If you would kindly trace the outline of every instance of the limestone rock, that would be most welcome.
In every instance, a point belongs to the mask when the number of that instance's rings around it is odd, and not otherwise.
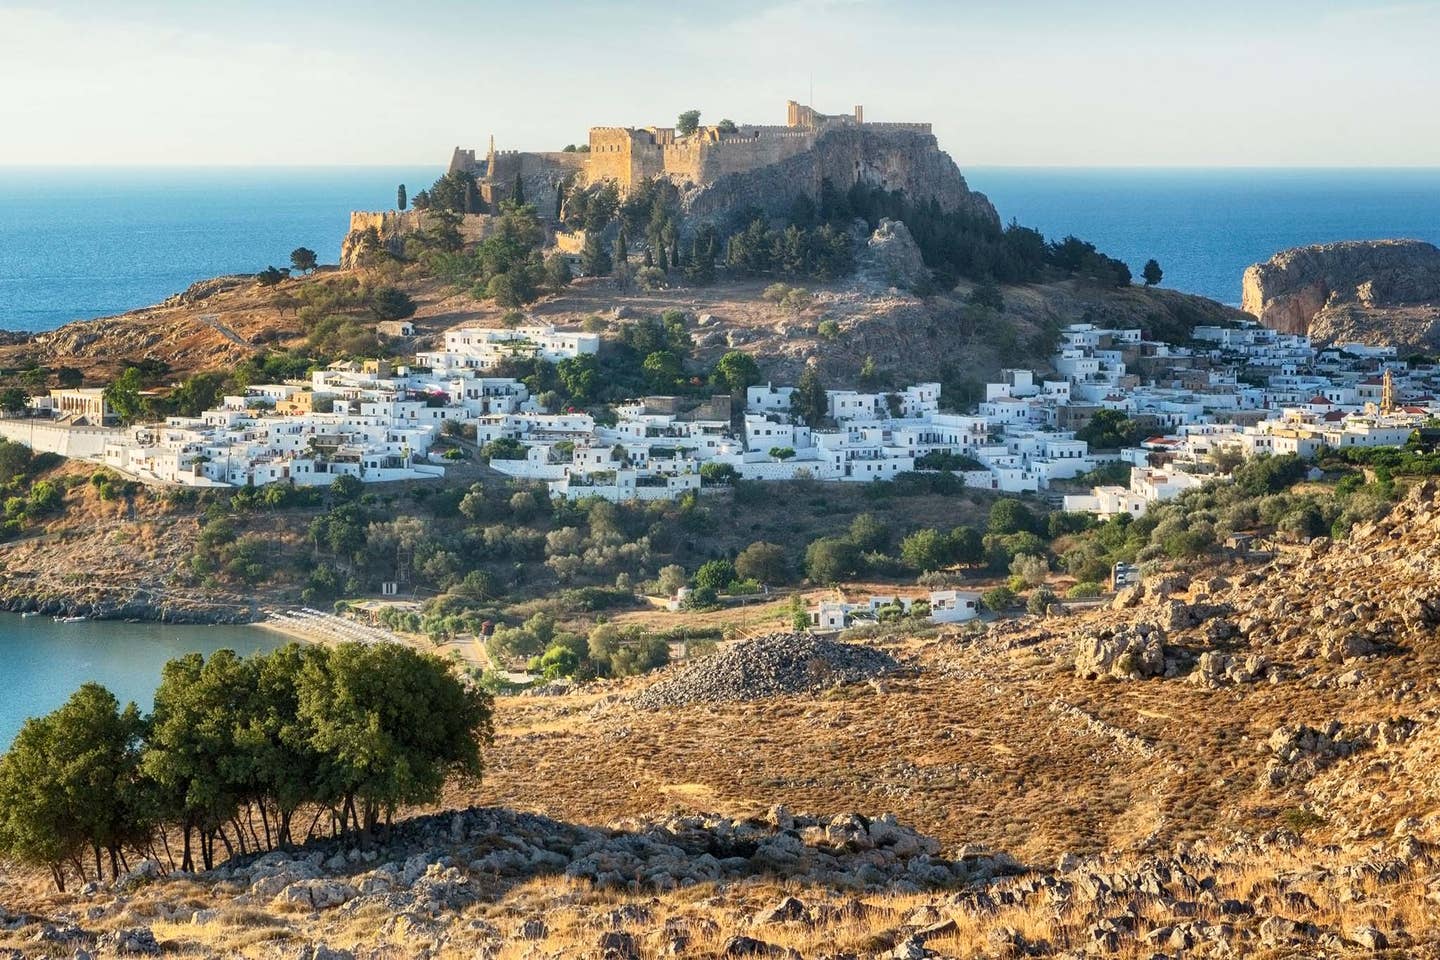
[[[1242,308],[1256,316],[1266,326],[1289,333],[1310,335],[1318,344],[1351,339],[1374,343],[1386,342],[1406,348],[1434,346],[1440,339],[1440,250],[1431,244],[1413,240],[1346,241],[1287,250],[1246,270],[1242,282]]]
[[[1124,624],[1112,629],[1108,628],[1078,638],[1075,650],[1075,674],[1082,679],[1097,679],[1108,677],[1119,679],[1137,679],[1158,676],[1165,672],[1165,655],[1161,631],[1148,624]]]
[[[922,289],[929,276],[919,248],[906,225],[902,222],[886,218],[881,220],[862,251],[857,266],[857,279],[864,284],[881,288],[896,287],[907,290]]]

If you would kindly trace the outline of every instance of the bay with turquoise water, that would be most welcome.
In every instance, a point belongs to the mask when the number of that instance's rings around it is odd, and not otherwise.
[[[60,706],[79,685],[90,680],[104,684],[123,703],[132,700],[148,712],[164,661],[191,652],[209,654],[226,647],[243,655],[272,649],[287,642],[280,634],[252,626],[187,626],[109,621],[55,622],[49,617],[0,614],[0,750],[6,749],[27,717],[44,714]]]
[[[383,167],[192,169],[0,168],[0,329],[39,330],[148,305],[209,276],[285,265],[295,246],[311,247],[327,262],[336,261],[351,210],[392,208],[397,184],[405,183],[412,195],[444,171],[439,167]],[[1157,258],[1166,272],[1163,285],[1236,304],[1243,268],[1288,247],[1339,240],[1408,237],[1440,243],[1440,169],[1123,169],[968,167],[960,159],[970,186],[988,194],[1003,217],[1039,229],[1053,239],[1072,233],[1129,263],[1136,277],[1147,258]]]

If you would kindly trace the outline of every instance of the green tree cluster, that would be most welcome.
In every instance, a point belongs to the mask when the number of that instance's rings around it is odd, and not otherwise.
[[[126,865],[127,853],[166,859],[181,870],[210,869],[221,857],[290,845],[313,834],[324,818],[331,832],[367,840],[404,805],[434,802],[450,777],[478,777],[482,769],[480,746],[490,735],[490,697],[458,680],[443,661],[399,645],[344,644],[331,648],[290,646],[245,659],[223,650],[207,659],[194,653],[165,664],[152,715],[143,718],[132,703],[122,709],[115,697],[98,684],[85,684],[55,713],[27,721],[0,763],[0,851],[18,861],[47,868],[62,891],[69,873],[88,880],[87,858],[99,879],[107,862],[113,880]],[[181,839],[180,862],[175,865],[167,838],[173,830]],[[307,830],[296,829],[301,809],[317,811]]]

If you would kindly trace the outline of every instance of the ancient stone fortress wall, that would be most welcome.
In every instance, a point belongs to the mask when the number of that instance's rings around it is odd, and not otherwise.
[[[367,231],[374,229],[383,244],[397,251],[405,236],[424,230],[431,221],[426,211],[410,209],[403,211],[394,210],[380,211],[351,211],[349,229],[342,244],[341,267],[353,267],[361,238]],[[498,219],[488,214],[464,214],[460,218],[457,228],[463,242],[472,244],[482,241],[493,232]]]
[[[464,149],[456,147],[452,155],[452,159],[447,172],[452,173],[459,171],[465,171],[474,172],[479,165],[477,161],[475,149]]]
[[[637,176],[637,167],[644,167],[643,161],[637,164],[636,150],[650,144],[636,144],[638,138],[651,139],[644,132],[622,127],[596,127],[589,130],[590,150],[587,157],[585,178],[588,183],[597,183],[604,180],[614,180],[624,189],[634,182]],[[655,150],[655,166],[659,168],[659,151]]]
[[[524,177],[537,175],[577,173],[585,168],[586,154],[578,152],[532,152],[530,151],[495,151],[495,167],[494,178],[512,180],[518,172]]]
[[[811,149],[816,141],[813,132],[784,129],[762,131],[755,137],[732,136],[713,142],[702,142],[697,152],[697,167],[690,179],[697,184],[711,183],[726,175],[751,171],[781,162]]]

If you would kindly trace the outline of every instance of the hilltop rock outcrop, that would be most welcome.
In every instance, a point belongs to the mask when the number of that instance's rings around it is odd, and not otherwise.
[[[896,287],[907,290],[921,289],[929,277],[919,248],[904,221],[882,219],[861,250],[857,271],[857,279],[861,284],[874,288]]]
[[[827,181],[842,188],[857,182],[904,192],[914,203],[936,202],[943,210],[961,212],[999,225],[999,216],[986,195],[971,190],[953,159],[940,148],[934,134],[913,130],[878,129],[872,126],[838,128],[819,135],[812,148],[776,163],[719,177],[713,182],[681,189],[684,212],[697,218],[717,220],[734,211],[757,208],[772,217],[783,218],[789,214],[798,195],[804,194],[813,200],[821,196],[822,184]]]
[[[1351,341],[1423,349],[1440,346],[1440,248],[1417,240],[1346,241],[1287,250],[1246,269],[1242,285],[1242,309],[1256,316],[1266,327],[1294,334],[1307,334],[1318,343]]]

